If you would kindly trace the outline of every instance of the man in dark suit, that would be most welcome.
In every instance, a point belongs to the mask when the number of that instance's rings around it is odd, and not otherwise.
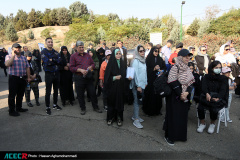
[[[127,67],[127,49],[123,48],[123,42],[119,40],[117,42],[118,47],[115,49],[120,49],[121,52],[123,56],[122,57],[122,61],[123,59],[126,69]]]
[[[27,56],[25,55],[27,51],[29,51],[27,46],[23,46],[23,51],[21,53],[22,56]]]

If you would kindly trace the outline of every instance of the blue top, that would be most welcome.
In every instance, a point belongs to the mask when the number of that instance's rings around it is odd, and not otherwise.
[[[57,72],[59,69],[58,65],[61,63],[61,58],[59,53],[53,49],[51,50],[47,50],[45,47],[41,52],[41,54],[43,62],[43,68],[45,72]]]
[[[137,59],[134,59],[132,66],[134,69],[134,77],[130,84],[130,88],[131,90],[134,86],[141,87],[142,89],[146,89],[145,88],[147,84],[147,75],[146,64],[142,63]]]

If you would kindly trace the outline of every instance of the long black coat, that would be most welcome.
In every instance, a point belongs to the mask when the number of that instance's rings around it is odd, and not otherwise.
[[[146,60],[147,72],[147,78],[148,84],[144,91],[143,108],[142,108],[145,114],[152,116],[154,115],[158,115],[161,113],[160,111],[162,107],[162,97],[154,92],[154,88],[153,84],[155,80],[157,77],[157,75],[156,75],[158,71],[154,71],[154,67],[157,65],[159,65],[160,66],[160,70],[166,70],[166,66],[164,61],[163,60],[160,56],[155,57],[153,54],[153,51],[157,48],[153,47],[150,52]]]

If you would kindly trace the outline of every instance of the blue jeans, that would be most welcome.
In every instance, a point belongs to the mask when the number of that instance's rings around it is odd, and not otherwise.
[[[134,100],[133,107],[134,105],[134,111],[133,118],[135,119],[139,119],[139,99],[137,97],[137,88],[135,85],[132,89]],[[142,100],[144,97],[144,89],[142,89]]]

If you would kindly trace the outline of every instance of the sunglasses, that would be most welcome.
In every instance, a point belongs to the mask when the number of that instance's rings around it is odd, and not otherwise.
[[[202,50],[204,52],[207,50]]]
[[[158,50],[153,51],[156,52],[158,52]]]
[[[225,51],[230,51],[230,49],[225,49]]]
[[[145,52],[145,50],[139,50],[140,54],[141,53]]]

